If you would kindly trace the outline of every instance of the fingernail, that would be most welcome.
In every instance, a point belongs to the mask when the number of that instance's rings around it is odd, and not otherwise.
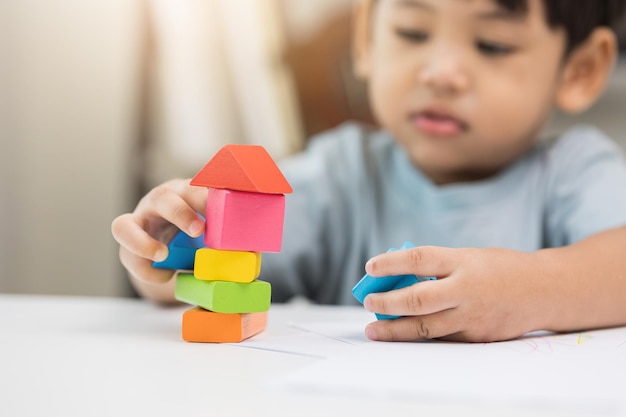
[[[167,258],[168,254],[168,250],[166,249],[158,249],[154,256],[154,260],[157,262],[161,262],[165,260]]]
[[[371,340],[378,340],[377,336],[377,332],[370,326],[371,327],[367,327],[365,331],[367,338]]]
[[[368,260],[365,265],[366,272],[370,273],[373,269],[375,262],[376,257],[375,259],[375,257]]]
[[[201,232],[204,226],[203,222],[197,220],[193,222],[192,223],[189,228],[189,231],[191,235],[199,235]]]
[[[371,295],[366,296],[366,297],[363,304],[366,310],[370,312],[374,312],[372,306],[372,299],[374,296],[370,294]]]

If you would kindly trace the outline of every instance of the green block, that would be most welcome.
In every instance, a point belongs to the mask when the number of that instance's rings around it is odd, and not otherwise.
[[[271,286],[268,282],[257,280],[247,283],[199,280],[190,273],[179,273],[176,279],[175,297],[179,301],[204,308],[211,311],[221,313],[244,313],[263,312],[270,310],[271,294]]]

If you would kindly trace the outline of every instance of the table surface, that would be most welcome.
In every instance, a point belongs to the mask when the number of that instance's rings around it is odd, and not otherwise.
[[[485,404],[448,404],[441,401],[410,401],[405,399],[369,398],[310,392],[295,392],[278,389],[271,384],[271,380],[324,359],[226,344],[185,343],[180,337],[181,315],[189,306],[164,308],[142,300],[106,298],[42,296],[0,295],[0,416],[80,416],[139,415],[161,416],[232,415],[269,416],[370,415],[374,416],[413,415],[515,416],[528,415],[528,410]],[[293,331],[287,323],[294,320],[334,320],[340,317],[361,317],[366,313],[362,308],[274,304],[271,309],[265,337],[277,337]],[[554,411],[533,411],[533,415],[566,415]]]

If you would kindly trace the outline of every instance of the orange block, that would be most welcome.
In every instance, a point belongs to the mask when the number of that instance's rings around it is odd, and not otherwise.
[[[269,154],[262,146],[252,145],[228,144],[219,150],[214,156],[192,179],[190,184],[194,186],[200,186],[211,188],[273,194],[284,194],[291,193],[292,189],[280,170]]]
[[[182,336],[185,341],[190,342],[231,343],[237,343],[249,338],[263,331],[267,326],[267,320],[268,312],[246,313],[218,313],[203,309],[199,307],[195,307],[184,312],[182,323]]]

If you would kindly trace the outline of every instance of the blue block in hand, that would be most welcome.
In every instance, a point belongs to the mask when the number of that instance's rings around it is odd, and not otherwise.
[[[184,270],[193,270],[194,266],[195,254],[198,248],[204,248],[204,234],[196,238],[192,238],[182,231],[179,231],[168,246],[169,253],[167,258],[163,261],[153,263],[153,267],[161,269]]]
[[[404,288],[426,280],[436,280],[436,277],[425,277],[413,275],[403,275],[380,277],[373,277],[367,274],[355,285],[352,291],[353,295],[362,305],[366,296],[371,293],[387,292],[388,291]],[[400,316],[385,315],[376,313],[377,320],[386,320],[399,318]],[[415,247],[411,242],[405,242],[401,249],[407,249]],[[397,248],[390,248],[387,252],[397,251]]]

